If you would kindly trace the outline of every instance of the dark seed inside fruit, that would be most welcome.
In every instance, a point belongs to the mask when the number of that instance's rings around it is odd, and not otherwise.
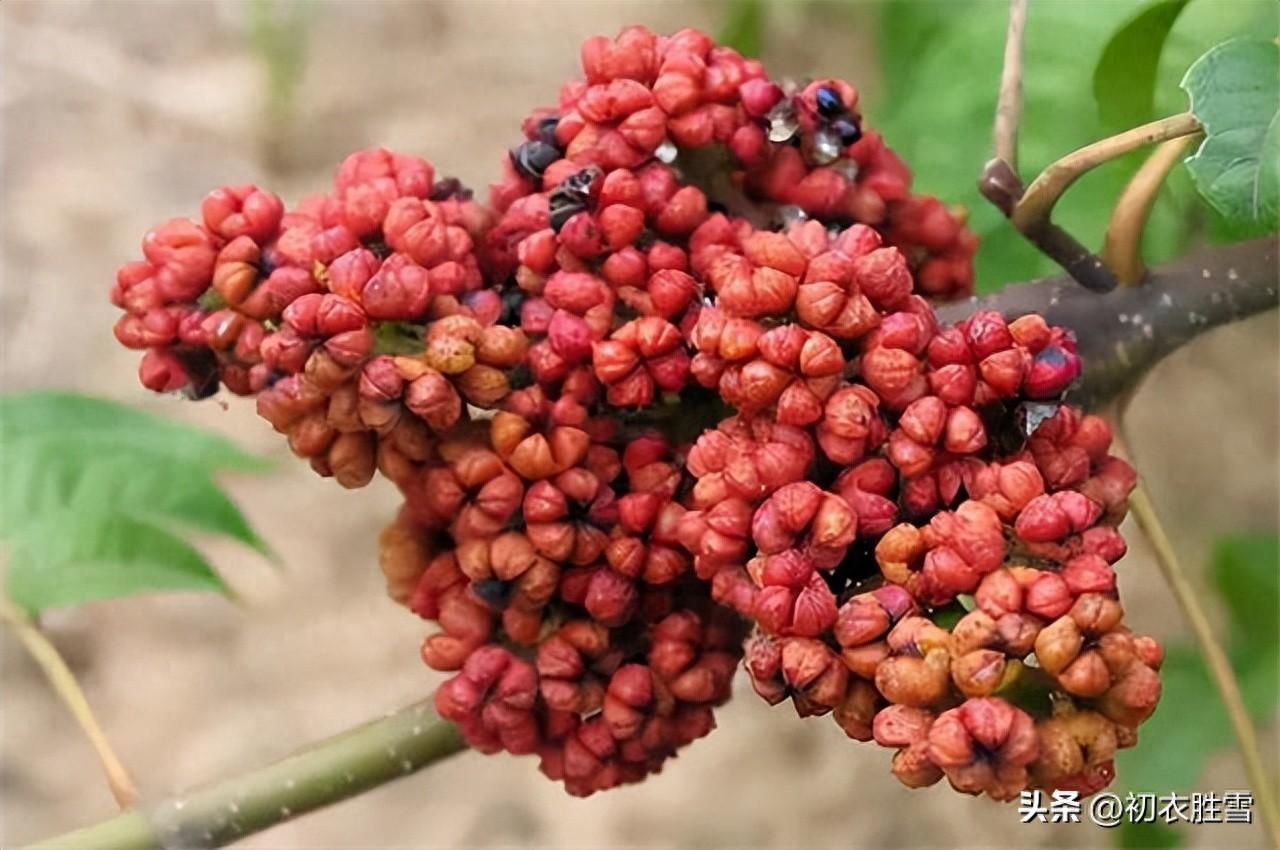
[[[550,165],[562,157],[558,148],[541,141],[528,141],[512,149],[509,154],[512,164],[521,175],[532,180],[539,180]]]
[[[845,106],[838,92],[833,87],[825,86],[818,89],[815,96],[818,113],[824,117],[831,118],[837,117],[845,111]]]
[[[842,146],[847,146],[855,143],[861,138],[862,134],[861,130],[857,122],[851,118],[842,118],[837,120],[832,123],[831,127],[839,136]]]
[[[471,584],[471,591],[484,602],[496,608],[503,608],[511,590],[510,583],[495,579],[475,581]]]
[[[470,200],[474,194],[457,178],[450,177],[436,181],[428,198],[433,201],[441,201],[456,198],[460,200]]]
[[[559,120],[558,116],[547,116],[539,121],[537,128],[537,139],[544,143],[558,148],[559,144],[556,138],[556,131]]]

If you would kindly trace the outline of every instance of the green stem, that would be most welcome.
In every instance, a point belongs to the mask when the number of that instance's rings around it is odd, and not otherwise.
[[[1130,512],[1148,540],[1156,557],[1156,562],[1194,634],[1229,718],[1249,782],[1255,793],[1255,801],[1273,846],[1280,847],[1280,804],[1268,778],[1257,733],[1249,717],[1236,676],[1224,649],[1214,634],[1207,615],[1198,602],[1198,595],[1188,576],[1183,570],[1155,509],[1143,485],[1139,484],[1130,497]]]
[[[464,745],[454,725],[439,720],[426,700],[316,744],[272,765],[182,794],[141,809],[131,809],[105,821],[31,845],[28,850],[145,850],[156,848],[202,848],[223,846],[298,816],[357,795],[372,788],[410,774],[462,750]]]

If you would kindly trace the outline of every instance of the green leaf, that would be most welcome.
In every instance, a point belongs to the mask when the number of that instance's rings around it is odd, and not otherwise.
[[[203,556],[180,535],[194,530],[231,538],[270,556],[268,547],[213,479],[219,470],[260,471],[267,465],[223,438],[104,400],[64,393],[42,392],[0,397],[0,536],[8,545],[7,587],[14,601],[35,613],[47,607],[154,590],[227,590]]]
[[[1274,719],[1280,687],[1280,649],[1272,639],[1280,630],[1280,537],[1273,533],[1224,535],[1215,542],[1210,560],[1210,579],[1226,605],[1229,621],[1228,642],[1246,706],[1257,723],[1267,725]]]
[[[0,442],[6,446],[7,454],[19,453],[42,444],[72,445],[78,443],[90,444],[104,452],[136,451],[177,463],[191,463],[206,469],[222,468],[253,472],[266,470],[270,465],[265,460],[245,452],[226,439],[103,399],[64,392],[43,391],[0,396]]]
[[[8,562],[7,589],[11,599],[33,613],[48,608],[157,590],[183,590],[227,592],[227,588],[203,556],[189,544],[160,527],[123,515],[81,515],[69,509],[50,513],[15,541]]]
[[[1062,273],[1055,264],[1030,245],[976,189],[977,174],[991,153],[991,132],[1001,69],[1009,3],[998,0],[906,1],[883,3],[881,51],[884,87],[867,111],[868,123],[879,130],[915,172],[915,188],[968,208],[971,226],[981,239],[976,264],[978,292],[993,292],[1008,282]],[[1134,0],[1081,0],[1070,3],[1035,3],[1029,12],[1024,49],[1024,110],[1020,136],[1020,168],[1026,180],[1064,153],[1105,136],[1088,82],[1105,37],[1142,5]],[[1087,245],[1100,245],[1110,205],[1141,160],[1139,155],[1108,164],[1080,179],[1057,206],[1054,219]],[[1151,257],[1172,254],[1182,243],[1181,216],[1169,199],[1162,199],[1153,211],[1147,242]]]
[[[1113,33],[1103,50],[1093,73],[1093,92],[1101,119],[1105,125],[1117,131],[1144,123],[1154,118],[1155,87],[1163,48],[1173,26],[1189,0],[1160,0],[1142,9]]]
[[[1128,789],[1163,793],[1190,788],[1199,780],[1207,755],[1233,742],[1231,727],[1200,654],[1189,645],[1177,645],[1168,648],[1161,672],[1163,691],[1157,710],[1141,728],[1141,744],[1137,747],[1116,754],[1117,774]]]
[[[1210,574],[1214,585],[1228,607],[1232,630],[1232,644],[1244,644],[1263,636],[1275,636],[1280,629],[1280,536],[1273,534],[1244,534],[1220,537],[1216,542],[1211,555]]]
[[[1280,44],[1265,40],[1236,39],[1214,47],[1192,65],[1181,84],[1191,98],[1191,110],[1205,127],[1205,138],[1197,152],[1186,161],[1200,194],[1229,221],[1270,228],[1280,226]]]
[[[1163,694],[1156,712],[1141,729],[1142,745],[1116,754],[1117,774],[1124,789],[1157,793],[1188,790],[1197,784],[1210,754],[1235,744],[1234,732],[1202,655],[1188,643],[1169,646],[1161,671]],[[1245,534],[1222,537],[1216,542],[1209,566],[1211,581],[1222,596],[1232,620],[1227,640],[1230,662],[1240,684],[1244,702],[1255,723],[1265,729],[1274,721],[1280,689],[1280,648],[1274,643],[1280,609],[1280,542],[1275,534]],[[1183,833],[1167,828],[1156,830],[1144,828],[1117,834],[1117,842],[1124,847],[1169,847],[1172,840],[1182,841]]]
[[[1186,841],[1186,834],[1163,822],[1136,822],[1125,819],[1121,822],[1114,833],[1116,845],[1127,850],[1143,850],[1147,848],[1154,850],[1166,850],[1183,846]]]
[[[96,445],[49,438],[31,440],[17,439],[13,443],[21,448],[0,459],[0,471],[4,473],[2,500],[6,508],[0,518],[0,537],[22,533],[23,526],[64,505],[86,514],[119,513],[177,523],[194,529],[227,536],[269,555],[268,548],[234,504],[218,487],[207,470],[200,466],[126,449],[104,454]]]
[[[726,19],[717,36],[718,42],[735,49],[746,57],[759,57],[763,48],[764,34],[765,5],[764,0],[728,0]]]
[[[976,189],[978,173],[991,154],[991,131],[1000,76],[1008,10],[1008,0],[880,0],[879,15],[881,86],[868,89],[867,119],[914,170],[916,189],[968,208],[971,226],[982,239],[976,261],[978,292],[992,292],[1009,282],[1062,273],[1056,265],[1034,249]],[[1068,151],[1111,134],[1099,118],[1090,80],[1106,38],[1150,3],[1139,0],[1075,0],[1030,3],[1024,53],[1024,111],[1020,135],[1020,169],[1025,180]],[[1211,45],[1237,34],[1264,31],[1275,27],[1274,3],[1246,0],[1189,3],[1171,31],[1160,61],[1155,96],[1157,113],[1170,114],[1185,109],[1185,96],[1176,85],[1191,61]],[[1100,247],[1111,207],[1122,188],[1148,153],[1144,149],[1109,163],[1082,177],[1056,206],[1054,219],[1089,247]],[[1192,237],[1205,233],[1208,208],[1199,198],[1188,174],[1179,168],[1169,178],[1154,207],[1143,239],[1147,263],[1160,263],[1183,252]],[[1240,237],[1217,229],[1212,236]]]

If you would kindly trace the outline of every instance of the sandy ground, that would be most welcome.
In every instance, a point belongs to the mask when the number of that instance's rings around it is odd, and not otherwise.
[[[281,462],[269,477],[227,479],[227,485],[283,559],[280,571],[240,549],[211,541],[206,548],[248,602],[242,608],[214,598],[174,595],[94,604],[47,616],[46,627],[74,665],[118,750],[150,797],[245,769],[428,694],[435,681],[416,658],[424,626],[384,599],[372,539],[396,504],[385,486],[350,494],[309,474],[244,403],[190,405],[145,394],[134,381],[135,358],[111,340],[114,311],[104,298],[115,265],[136,255],[139,233],[165,216],[192,213],[204,190],[229,181],[264,180],[291,200],[326,181],[333,163],[354,147],[377,143],[422,153],[473,185],[483,186],[528,107],[549,100],[573,67],[580,38],[639,20],[661,30],[714,25],[715,6],[650,3],[322,3],[309,19],[310,58],[290,126],[263,119],[264,75],[244,36],[245,6],[235,2],[3,3],[3,286],[0,290],[0,382],[5,390],[52,386],[95,392],[217,430]],[[575,801],[540,777],[532,761],[466,754],[432,770],[244,842],[258,848],[453,847],[1106,847],[1109,836],[1089,826],[1021,826],[1013,809],[960,797],[944,787],[909,793],[887,775],[887,752],[850,744],[830,721],[802,722],[745,697],[723,710],[720,730],[645,785]],[[1274,527],[1277,515],[1277,328],[1274,314],[1205,337],[1159,367],[1136,402],[1131,421],[1146,476],[1188,564],[1200,565],[1214,534],[1229,529]],[[4,635],[0,845],[8,847],[108,815],[113,809],[89,749],[35,668]],[[848,15],[832,23],[811,8],[781,12],[766,59],[798,77],[821,69],[868,81],[867,40]],[[1180,620],[1142,545],[1136,544],[1120,572],[1133,627],[1165,637],[1181,636]],[[1196,846],[1262,847],[1260,829],[1216,827],[1196,835]],[[1226,753],[1213,762],[1204,789],[1244,787],[1236,759]]]

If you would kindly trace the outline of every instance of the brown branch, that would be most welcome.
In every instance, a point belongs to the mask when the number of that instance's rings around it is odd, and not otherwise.
[[[1024,198],[1024,185],[1017,171],[1017,137],[1022,108],[1023,46],[1026,26],[1027,4],[1025,0],[1011,0],[1001,80],[993,129],[994,157],[986,163],[978,182],[979,192],[1009,218]],[[1105,292],[1115,287],[1115,280],[1096,256],[1067,232],[1046,219],[1040,226],[1029,229],[1020,228],[1021,232],[1040,250],[1064,268],[1073,278],[1092,291]]]
[[[955,322],[979,308],[996,309],[1011,317],[1037,311],[1051,322],[1074,330],[1086,369],[1081,383],[1070,392],[1071,401],[1095,408],[1135,385],[1156,362],[1210,328],[1248,317],[1277,306],[1278,243],[1275,235],[1226,247],[1207,249],[1152,270],[1145,286],[1120,288],[1101,296],[1083,289],[1065,277],[1009,286],[989,298],[947,305],[940,310],[942,318]]]

